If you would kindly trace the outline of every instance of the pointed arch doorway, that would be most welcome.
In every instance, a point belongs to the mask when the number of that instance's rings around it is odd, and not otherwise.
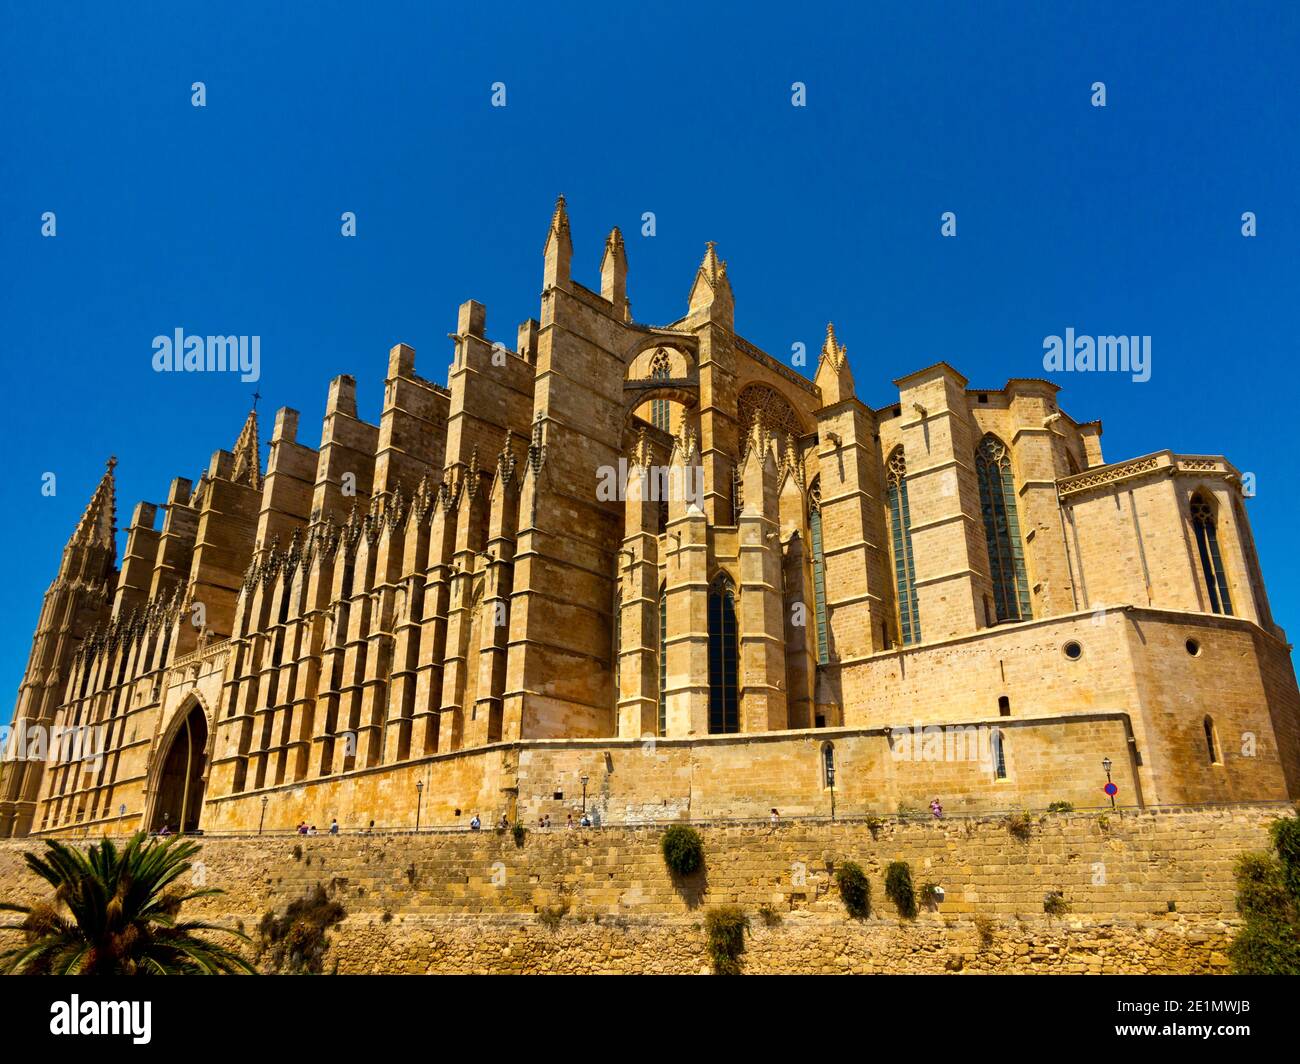
[[[170,743],[163,758],[155,789],[155,797],[150,824],[150,831],[159,831],[166,825],[173,832],[193,832],[199,825],[205,788],[208,729],[206,716],[199,702],[193,701],[172,733]]]

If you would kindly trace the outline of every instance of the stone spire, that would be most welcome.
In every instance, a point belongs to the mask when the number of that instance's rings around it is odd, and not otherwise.
[[[562,193],[557,199],[544,248],[544,291],[552,287],[566,288],[569,284],[572,252],[572,245],[565,198]]]
[[[815,382],[821,392],[822,406],[829,406],[855,396],[855,388],[847,356],[847,348],[837,342],[832,323],[828,323],[827,330],[815,378]]]
[[[118,460],[111,456],[106,462],[106,469],[69,541],[68,546],[95,546],[115,551],[115,481],[114,470]]]
[[[833,323],[828,322],[826,329],[826,337],[823,344],[822,355],[830,359],[837,369],[842,364],[848,349],[838,344],[835,336]]]
[[[744,452],[746,457],[752,447],[756,447],[761,451],[766,450],[769,439],[769,434],[765,419],[763,410],[760,408],[755,410],[754,416],[746,442]]]
[[[787,434],[785,438],[785,447],[781,465],[783,472],[788,471],[793,479],[802,489],[805,485],[805,473],[803,461],[791,435]]]
[[[548,244],[552,236],[567,240],[569,236],[569,223],[565,196],[561,193],[557,197],[548,235]]]
[[[725,275],[727,265],[719,259],[716,253],[716,243],[709,240],[706,244],[706,251],[700,269],[712,285],[716,285],[720,276]]]
[[[711,241],[706,243],[706,251],[693,283],[688,302],[689,313],[706,312],[708,317],[729,329],[734,327],[734,298],[728,278],[726,263],[717,256],[715,243]]]
[[[20,737],[28,726],[47,728],[55,721],[75,660],[90,644],[94,633],[110,624],[113,587],[115,580],[115,458],[109,457],[105,471],[65,548],[58,573],[48,588],[14,710],[13,728]],[[7,761],[0,775],[0,837],[28,835],[36,819],[46,761],[40,759]],[[115,632],[129,627],[125,621]]]
[[[612,304],[615,310],[623,320],[630,321],[630,308],[627,297],[627,267],[626,252],[623,238],[619,229],[615,227],[608,236],[601,264],[601,296]]]
[[[260,463],[260,447],[256,409],[250,411],[233,448],[234,461],[230,481],[260,490],[262,486],[262,477]]]
[[[778,511],[777,498],[780,470],[779,443],[771,436],[760,411],[756,415],[750,432],[749,443],[741,462],[741,475],[744,505],[741,516],[758,516],[774,518]]]

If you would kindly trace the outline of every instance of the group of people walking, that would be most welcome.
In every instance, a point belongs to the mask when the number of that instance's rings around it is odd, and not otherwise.
[[[571,829],[578,827],[592,827],[594,823],[589,813],[583,811],[580,815],[580,819],[575,821],[572,811],[567,815],[566,828]],[[538,817],[536,826],[538,830],[548,831],[553,827],[550,814],[544,814]],[[482,822],[477,811],[469,821],[469,830],[473,832],[482,830]],[[506,813],[502,815],[496,826],[498,830],[509,830],[512,826]]]
[[[589,812],[583,810],[576,821],[572,812],[568,813],[565,826],[568,829],[592,827],[594,822]],[[297,835],[314,836],[319,834],[316,826],[303,821],[294,829]],[[548,813],[539,815],[536,826],[538,830],[549,831],[552,827],[551,815]],[[943,817],[943,807],[937,796],[930,804],[930,812],[934,818],[938,819]],[[482,830],[482,820],[476,811],[469,822],[469,831],[474,832]],[[508,816],[503,813],[496,825],[497,829],[503,831],[510,830],[511,824]],[[773,828],[778,827],[782,819],[777,809],[773,807],[770,811],[770,823]],[[338,820],[333,818],[327,833],[333,836],[341,834]],[[163,828],[155,834],[166,836],[172,833],[169,825],[164,824]],[[374,832],[374,822],[372,819],[363,834],[370,834]]]
[[[295,830],[298,835],[315,836],[319,834],[316,825],[308,825],[305,821],[301,821]],[[336,818],[332,820],[327,834],[336,836],[340,834],[340,828]],[[373,827],[373,821],[371,821],[371,827]]]

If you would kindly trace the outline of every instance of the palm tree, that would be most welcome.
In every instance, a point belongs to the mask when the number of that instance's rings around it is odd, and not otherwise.
[[[175,881],[192,868],[189,860],[199,849],[199,844],[176,837],[148,842],[141,831],[120,852],[108,838],[85,853],[60,842],[47,839],[45,855],[24,854],[28,866],[55,889],[52,901],[26,906],[0,902],[0,909],[23,914],[22,922],[0,926],[0,931],[22,932],[24,943],[0,955],[0,971],[7,974],[112,975],[145,974],[254,974],[255,968],[238,953],[194,933],[215,930],[249,941],[241,932],[210,923],[176,920],[181,906],[189,900],[222,893],[217,887],[185,892],[174,887]]]

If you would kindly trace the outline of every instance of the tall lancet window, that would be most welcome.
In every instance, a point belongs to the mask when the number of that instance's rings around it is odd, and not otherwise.
[[[894,560],[897,604],[901,642],[905,645],[920,642],[921,635],[915,569],[910,528],[910,514],[907,489],[904,451],[900,446],[890,455],[886,470],[887,492]]]
[[[658,697],[657,715],[658,733],[661,737],[666,735],[666,696],[667,674],[667,601],[666,586],[661,584],[659,594],[658,627]]]
[[[613,700],[616,719],[621,695],[621,669],[622,609],[622,587],[618,576],[616,574],[613,604],[612,629],[612,649]]]
[[[1025,566],[1023,546],[1017,514],[1015,488],[1008,447],[999,439],[989,433],[980,442],[975,459],[997,621],[1022,621],[1033,617]]]
[[[669,399],[656,399],[651,401],[651,419],[653,426],[666,432],[671,432],[671,411]],[[656,351],[651,363],[650,378],[656,380],[666,380],[671,378],[671,366],[667,353],[661,348]]]
[[[1198,491],[1191,499],[1191,514],[1200,560],[1212,610],[1216,613],[1232,615],[1233,611],[1228,585],[1217,540],[1215,512],[1209,502]]]
[[[719,574],[711,584],[708,597],[709,707],[709,733],[733,733],[739,731],[738,705],[738,650],[734,583],[724,574]]]
[[[827,664],[829,660],[824,557],[823,546],[820,482],[818,477],[813,480],[809,490],[809,521],[815,607],[815,617],[817,641],[817,660],[819,664]]]

